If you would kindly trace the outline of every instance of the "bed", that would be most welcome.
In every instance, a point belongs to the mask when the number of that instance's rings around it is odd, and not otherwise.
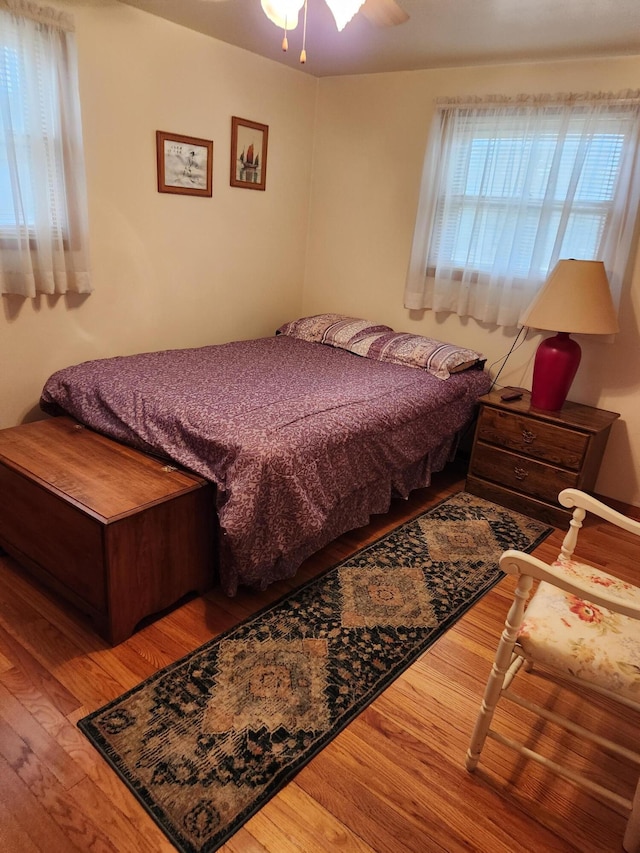
[[[395,331],[386,326],[331,313],[285,323],[272,337],[199,347],[94,360],[56,371],[43,387],[40,406],[49,415],[67,414],[99,433],[144,451],[161,455],[215,483],[219,538],[219,582],[230,597],[241,585],[262,589],[274,581],[293,576],[303,560],[343,532],[366,524],[372,514],[387,512],[393,495],[406,496],[414,489],[428,485],[433,472],[441,470],[452,457],[462,431],[472,419],[477,399],[490,388],[481,353]]]

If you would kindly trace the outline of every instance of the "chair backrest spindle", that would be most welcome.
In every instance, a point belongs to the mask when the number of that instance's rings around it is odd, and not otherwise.
[[[561,558],[570,559],[574,553],[576,547],[579,532],[582,527],[584,519],[586,515],[586,510],[581,507],[576,507],[572,513],[572,517],[569,523],[569,528],[563,540],[560,552]]]

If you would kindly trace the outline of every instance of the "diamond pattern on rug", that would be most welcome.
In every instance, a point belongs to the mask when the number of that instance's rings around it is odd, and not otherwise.
[[[247,727],[254,729],[262,727],[272,732],[281,727],[303,730],[326,726],[330,720],[325,698],[326,686],[327,640],[306,638],[293,640],[271,639],[260,642],[230,641],[222,643],[218,660],[217,690],[227,697],[223,706],[208,704],[204,719],[204,728],[210,732],[219,732]]]
[[[424,573],[419,569],[396,567],[391,574],[388,568],[366,570],[355,568],[345,568],[338,571],[342,596],[342,626],[347,627],[368,626],[424,626],[437,624],[431,603],[431,597],[424,583]]]
[[[497,560],[507,547],[530,551],[551,532],[552,528],[462,491],[397,528],[328,571],[153,676],[109,704],[79,721],[78,725],[126,783],[179,851],[186,853],[212,853],[410,665],[502,577]]]
[[[439,562],[446,561],[457,562],[457,561],[478,559],[487,554],[493,553],[499,545],[489,522],[484,520],[468,520],[463,527],[458,521],[446,521],[423,518],[418,521],[421,532],[428,545],[429,554],[432,559]]]

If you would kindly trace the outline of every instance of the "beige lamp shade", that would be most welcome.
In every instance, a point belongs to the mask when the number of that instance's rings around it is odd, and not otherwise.
[[[521,325],[531,328],[579,334],[611,334],[618,331],[619,327],[603,262],[568,259],[558,262],[543,287],[520,318]]]

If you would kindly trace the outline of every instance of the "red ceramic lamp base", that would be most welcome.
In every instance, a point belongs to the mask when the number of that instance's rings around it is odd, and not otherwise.
[[[545,411],[557,411],[562,408],[578,368],[581,357],[581,348],[566,332],[560,332],[554,337],[545,339],[539,346],[535,357],[531,401],[531,406]]]

